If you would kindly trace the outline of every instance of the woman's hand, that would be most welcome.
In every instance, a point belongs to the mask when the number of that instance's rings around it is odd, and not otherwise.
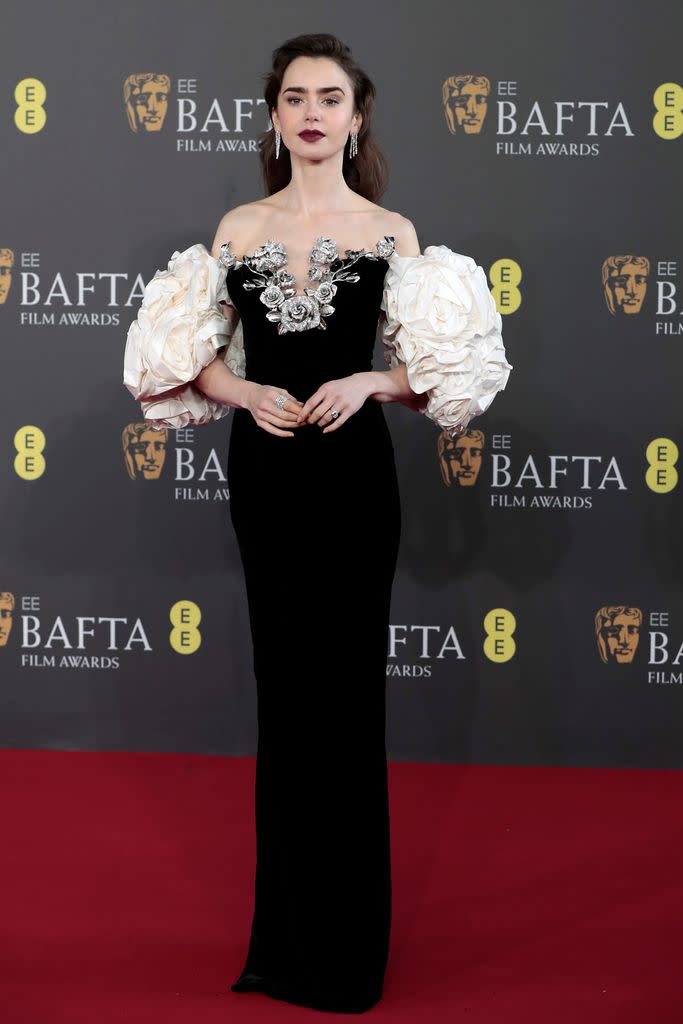
[[[297,417],[302,407],[302,403],[288,394],[287,390],[271,386],[251,382],[252,387],[249,392],[246,407],[252,415],[258,426],[271,433],[282,436],[294,436],[293,431],[284,428],[300,426]],[[275,399],[280,393],[288,396],[281,410],[275,403]]]
[[[302,423],[317,424],[324,428],[323,433],[334,431],[353,415],[365,402],[372,390],[369,373],[359,372],[343,378],[326,382],[311,395],[303,405],[298,414],[298,422]],[[334,409],[341,414],[334,420],[331,415]]]

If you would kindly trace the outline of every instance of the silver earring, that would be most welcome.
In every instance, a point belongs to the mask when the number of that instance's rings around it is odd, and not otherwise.
[[[275,154],[276,160],[279,156],[281,135],[279,130],[275,128]]]
[[[357,155],[357,137],[358,133],[356,132],[350,134],[349,156],[352,158]]]

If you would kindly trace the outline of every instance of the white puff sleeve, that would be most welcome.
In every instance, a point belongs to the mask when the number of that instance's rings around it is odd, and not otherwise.
[[[419,394],[428,393],[428,403],[420,411],[453,436],[464,431],[471,420],[489,408],[497,392],[505,388],[512,366],[507,361],[502,339],[502,322],[483,270],[471,257],[455,253],[445,245],[427,246],[423,255],[408,258],[393,253],[388,260],[389,268],[385,277],[381,309],[381,329],[385,361],[393,368],[404,362],[411,390]]]
[[[125,349],[123,384],[141,404],[144,420],[157,429],[165,427],[178,428],[191,424],[202,425],[227,415],[231,407],[209,399],[193,382],[202,369],[219,356],[237,376],[245,377],[244,347],[239,313],[231,302],[226,285],[227,268],[211,256],[203,244],[197,243],[182,251],[173,252],[166,270],[158,270],[146,286],[136,320],[129,327]],[[220,301],[228,303],[223,314]]]

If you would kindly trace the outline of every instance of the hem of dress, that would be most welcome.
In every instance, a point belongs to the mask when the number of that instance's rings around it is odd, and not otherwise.
[[[383,988],[370,997],[345,1001],[341,1001],[318,994],[308,993],[267,977],[246,970],[230,987],[233,992],[260,992],[272,998],[285,1001],[297,1005],[326,1012],[351,1013],[364,1013],[379,1002],[383,994]]]

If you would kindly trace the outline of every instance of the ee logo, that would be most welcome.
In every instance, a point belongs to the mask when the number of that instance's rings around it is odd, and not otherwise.
[[[37,426],[27,425],[18,429],[14,436],[14,446],[17,453],[14,459],[14,468],[17,475],[26,480],[34,480],[42,476],[46,467],[46,462],[42,453],[45,447],[46,441],[44,432]]]
[[[678,473],[675,467],[678,460],[679,452],[677,445],[670,439],[661,437],[653,440],[647,446],[645,454],[648,465],[646,473],[646,483],[651,490],[657,493],[668,493],[676,487],[678,480]]]
[[[498,663],[506,662],[514,656],[516,649],[516,644],[512,634],[516,628],[516,619],[512,612],[503,608],[495,608],[488,612],[484,620],[484,629],[486,636],[483,647],[485,655],[492,661]]]
[[[188,600],[178,600],[170,609],[169,617],[173,627],[169,635],[170,646],[179,654],[190,654],[195,653],[201,644],[202,638],[198,627],[201,620],[201,610],[195,602]]]
[[[683,87],[676,83],[664,83],[655,90],[653,97],[653,103],[656,109],[653,119],[653,128],[656,134],[666,140],[674,140],[683,134]]]
[[[15,88],[14,97],[17,105],[14,115],[14,121],[17,128],[25,134],[34,134],[42,130],[46,122],[46,116],[44,105],[46,98],[46,90],[44,84],[36,78],[25,78],[19,82]]]
[[[498,312],[502,315],[506,315],[516,312],[521,304],[522,297],[519,287],[522,277],[521,266],[514,260],[501,258],[494,262],[489,271],[489,278],[492,286],[491,291],[495,300]]]

